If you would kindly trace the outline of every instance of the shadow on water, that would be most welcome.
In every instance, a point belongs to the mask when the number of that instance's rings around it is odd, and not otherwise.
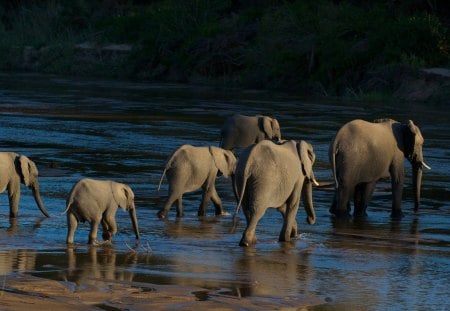
[[[0,76],[0,151],[12,151],[28,155],[39,167],[42,198],[51,218],[42,218],[29,189],[22,187],[18,220],[9,221],[7,194],[0,195],[0,275],[27,273],[72,284],[74,290],[90,286],[105,287],[105,280],[147,284],[146,291],[154,290],[151,284],[169,284],[204,288],[192,293],[200,300],[208,300],[213,295],[240,297],[264,297],[273,301],[313,296],[328,302],[323,308],[384,309],[442,309],[450,306],[448,295],[448,274],[450,270],[450,217],[448,178],[450,163],[448,155],[450,117],[448,112],[416,103],[413,110],[405,109],[406,104],[399,103],[389,107],[376,103],[354,103],[308,101],[270,92],[219,91],[208,88],[191,86],[81,80],[46,76]],[[156,213],[163,204],[168,189],[165,179],[159,194],[156,190],[166,160],[174,149],[185,143],[196,145],[218,145],[219,131],[225,117],[234,113],[274,115],[280,121],[284,138],[305,139],[313,144],[316,153],[315,176],[323,186],[314,189],[314,203],[318,220],[314,226],[306,225],[304,208],[298,209],[299,238],[289,243],[277,242],[282,216],[275,210],[268,210],[257,228],[258,245],[248,249],[237,247],[246,224],[243,215],[238,215],[238,222],[232,223],[236,206],[229,179],[218,178],[217,188],[229,215],[216,217],[211,205],[205,217],[196,217],[201,195],[198,191],[184,195],[185,218],[177,219],[173,207],[166,221],[157,220]],[[328,213],[332,197],[332,178],[328,160],[328,145],[341,125],[354,118],[373,119],[387,116],[402,121],[411,119],[420,126],[425,139],[424,154],[426,161],[433,169],[424,173],[422,205],[417,215],[413,211],[411,170],[407,162],[403,209],[406,216],[400,221],[390,220],[390,182],[379,182],[367,212],[367,220],[335,221]],[[131,222],[127,214],[119,210],[117,214],[118,232],[112,245],[94,248],[86,246],[89,224],[80,224],[75,235],[75,248],[67,248],[64,243],[66,232],[65,200],[73,184],[83,177],[111,179],[129,184],[135,193],[138,218],[142,241],[134,242]]]

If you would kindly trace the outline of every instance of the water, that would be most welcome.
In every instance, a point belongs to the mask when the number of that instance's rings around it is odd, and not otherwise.
[[[396,103],[390,107],[374,104],[309,101],[274,93],[251,91],[223,91],[193,86],[97,81],[33,75],[0,75],[0,150],[25,154],[35,161],[40,171],[41,196],[51,218],[43,218],[33,200],[31,191],[23,186],[18,221],[10,223],[7,194],[0,195],[0,276],[17,272],[69,282],[77,287],[107,279],[158,284],[193,285],[205,288],[205,292],[197,295],[206,300],[210,292],[242,297],[264,297],[272,301],[318,297],[330,308],[381,310],[391,309],[445,310],[450,308],[449,290],[450,270],[450,215],[448,174],[450,170],[449,136],[450,114],[446,108],[427,104]],[[231,189],[231,181],[222,177],[217,180],[217,188],[229,216],[215,217],[212,204],[205,218],[196,217],[201,192],[184,195],[185,218],[175,220],[175,208],[171,208],[168,221],[160,221],[155,214],[163,205],[167,189],[165,182],[159,194],[156,190],[166,159],[175,148],[186,143],[194,145],[218,145],[219,130],[225,118],[234,113],[273,115],[279,120],[284,138],[304,139],[313,144],[316,154],[315,175],[319,182],[331,183],[332,177],[327,153],[329,144],[339,127],[354,118],[371,119],[389,117],[402,121],[411,119],[420,126],[425,139],[424,157],[433,170],[424,172],[421,209],[414,215],[410,166],[406,163],[406,186],[402,208],[406,216],[398,223],[390,219],[389,181],[380,181],[368,210],[369,218],[365,221],[335,222],[328,213],[333,193],[330,187],[315,189],[313,196],[318,221],[313,227],[306,224],[304,210],[300,208],[298,218],[300,238],[287,244],[277,242],[282,218],[276,210],[269,210],[257,227],[257,246],[248,249],[237,246],[246,224],[241,213],[237,226],[233,226],[232,217],[236,204]],[[75,235],[75,249],[67,249],[65,243],[66,229],[65,200],[73,184],[83,177],[110,179],[129,184],[135,192],[137,213],[142,240],[136,245],[129,215],[121,210],[117,212],[118,230],[111,247],[90,248],[86,245],[89,226],[81,223]]]

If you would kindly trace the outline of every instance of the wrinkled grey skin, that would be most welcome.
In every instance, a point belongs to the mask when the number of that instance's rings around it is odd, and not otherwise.
[[[35,201],[42,213],[47,217],[50,217],[44,206],[41,199],[39,189],[38,174],[38,170],[34,162],[29,159],[28,157],[11,152],[0,152],[0,193],[7,189],[8,193],[10,210],[10,218],[16,218],[18,215],[18,207],[20,196],[20,183],[22,183],[26,186],[32,189]]]
[[[99,224],[101,223],[103,232],[102,236],[104,241],[110,242],[112,237],[117,231],[117,227],[115,217],[118,207],[121,207],[124,211],[128,211],[131,219],[136,239],[139,239],[139,232],[134,201],[134,194],[132,190],[128,185],[108,180],[97,180],[86,178],[76,183],[73,187],[67,199],[66,204],[68,231],[66,242],[73,245],[75,231],[79,222],[89,222],[91,227],[88,243],[94,245],[102,244],[97,241],[97,232]]]
[[[227,150],[246,147],[266,139],[273,140],[281,141],[281,132],[279,123],[276,119],[260,115],[252,116],[248,116],[236,114],[228,118],[225,122],[221,130],[221,147]]]
[[[315,160],[315,156],[312,146],[304,141],[298,143],[293,140],[286,141],[276,144],[267,139],[257,144],[249,147],[244,150],[239,159],[234,178],[234,188],[238,205],[237,210],[242,205],[247,224],[239,246],[250,246],[256,244],[256,237],[255,230],[258,222],[263,216],[267,208],[277,208],[283,216],[283,224],[278,241],[288,241],[297,236],[297,226],[296,217],[301,197],[302,195],[309,224],[315,224],[315,213],[312,198],[312,183],[317,184],[315,180],[312,167]]]
[[[168,197],[163,208],[157,214],[159,218],[163,219],[167,217],[168,212],[173,204],[177,201],[177,217],[183,217],[182,198],[184,193],[194,191],[202,187],[203,191],[202,200],[198,212],[198,216],[205,216],[207,207],[211,199],[215,207],[215,215],[225,215],[221,200],[215,188],[215,181],[218,173],[222,173],[226,177],[231,176],[234,172],[236,165],[236,158],[232,152],[218,147],[196,147],[189,145],[183,145],[175,151],[167,162],[158,187],[158,192],[163,178],[166,174],[169,184]]]
[[[350,207],[349,201],[353,195],[354,203],[354,217],[366,217],[366,209],[378,180],[390,176],[392,188],[392,208],[391,217],[397,219],[403,216],[401,206],[404,178],[404,158],[408,159],[412,165],[413,171],[413,186],[415,194],[415,212],[419,208],[422,173],[423,166],[428,168],[423,159],[422,147],[424,140],[419,129],[411,120],[405,125],[391,119],[380,119],[373,122],[354,120],[344,125],[338,132],[334,140],[330,146],[329,155],[335,181],[335,193],[330,212],[337,217],[349,217]]]

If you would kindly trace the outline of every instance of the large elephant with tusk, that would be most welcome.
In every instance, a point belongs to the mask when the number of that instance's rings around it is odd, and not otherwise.
[[[404,178],[404,158],[408,159],[413,169],[413,187],[415,194],[415,211],[419,209],[422,174],[422,168],[431,168],[424,162],[422,148],[424,139],[418,127],[410,119],[406,125],[391,119],[379,119],[372,122],[361,120],[354,120],[346,124],[339,130],[330,146],[329,155],[335,181],[335,193],[330,212],[338,217],[349,217],[349,201],[353,195],[354,201],[354,217],[366,217],[366,209],[375,187],[376,182],[381,178],[390,177],[392,186],[392,208],[391,217],[399,219],[403,216],[401,206]]]
[[[38,174],[38,170],[34,162],[27,157],[13,152],[0,152],[0,193],[7,189],[8,191],[10,211],[10,218],[16,218],[18,215],[18,208],[20,196],[20,184],[22,183],[26,186],[32,189],[35,201],[42,213],[47,217],[50,217],[44,206],[41,199],[39,189]]]

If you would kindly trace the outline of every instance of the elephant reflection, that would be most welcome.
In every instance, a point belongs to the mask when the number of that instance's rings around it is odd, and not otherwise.
[[[90,246],[87,253],[76,253],[76,250],[72,247],[68,247],[66,252],[68,265],[67,275],[65,277],[67,281],[73,282],[78,285],[83,284],[89,284],[93,285],[100,284],[104,284],[104,280],[116,280],[132,282],[135,274],[122,267],[120,265],[128,266],[130,263],[133,264],[137,262],[137,257],[135,253],[125,255],[121,258],[117,255],[114,248],[110,247],[106,247],[99,251],[96,247]]]
[[[0,251],[0,275],[8,275],[14,272],[23,273],[36,270],[36,261],[37,255],[35,251],[33,251],[22,249],[16,250],[4,250]]]
[[[262,256],[256,253],[255,249],[245,249],[245,251],[236,263],[234,270],[236,274],[236,281],[249,285],[241,288],[235,288],[234,296],[273,296],[282,297],[289,296],[289,292],[294,296],[298,296],[299,293],[307,292],[316,278],[314,270],[310,261],[310,252],[306,249],[298,249],[298,242],[281,244],[281,248],[274,249]]]

